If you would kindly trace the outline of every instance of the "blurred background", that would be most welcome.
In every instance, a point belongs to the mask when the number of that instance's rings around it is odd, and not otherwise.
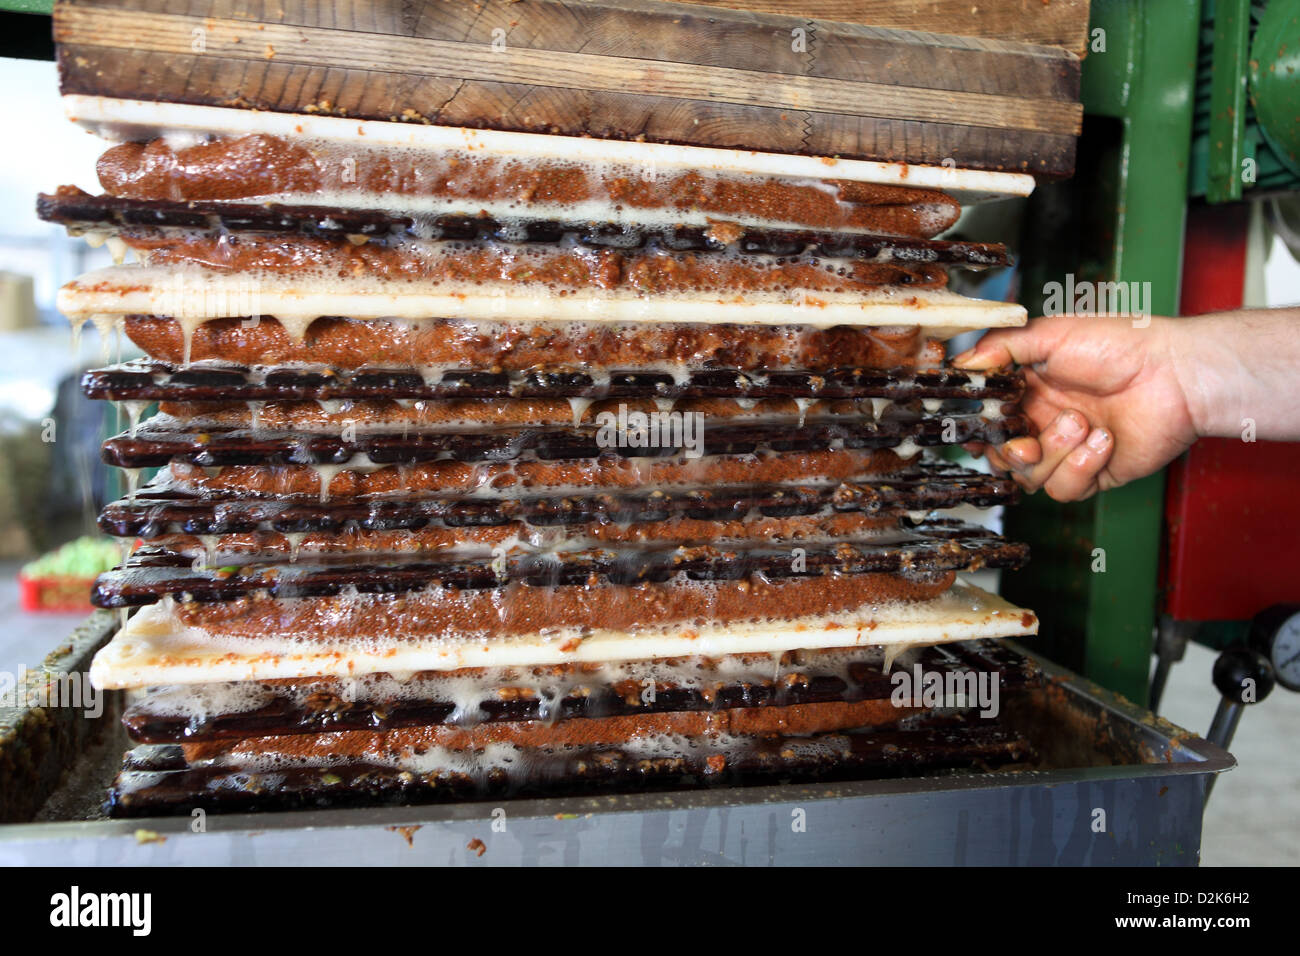
[[[80,371],[117,358],[117,346],[88,323],[76,344],[68,321],[58,314],[55,303],[56,289],[79,273],[111,264],[109,253],[36,218],[35,195],[67,182],[98,193],[95,164],[103,143],[64,119],[54,62],[0,57],[0,83],[9,93],[0,104],[0,121],[10,137],[0,168],[0,625],[0,672],[38,664],[89,610],[85,581],[117,554],[116,546],[98,535],[94,520],[99,506],[118,494],[116,483],[99,460],[98,444],[117,427],[115,410],[82,398],[76,386]]]

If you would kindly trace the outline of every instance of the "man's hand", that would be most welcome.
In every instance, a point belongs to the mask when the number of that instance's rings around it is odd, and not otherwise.
[[[1197,439],[1197,429],[1180,376],[1178,324],[1190,321],[1154,317],[1146,328],[1134,328],[1131,317],[1068,316],[1037,318],[1023,329],[991,331],[972,349],[954,359],[953,365],[976,371],[1014,364],[1024,366],[1027,385],[1023,408],[1039,432],[1037,437],[1017,438],[999,447],[967,446],[974,454],[984,453],[995,467],[1007,471],[1027,492],[1042,489],[1059,501],[1079,500],[1155,472],[1187,449]]]

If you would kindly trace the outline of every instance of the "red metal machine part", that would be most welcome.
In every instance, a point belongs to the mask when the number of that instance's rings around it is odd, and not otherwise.
[[[1162,576],[1164,613],[1179,621],[1245,621],[1272,604],[1300,600],[1300,576],[1296,576],[1300,555],[1300,497],[1297,493],[1297,478],[1300,474],[1300,444],[1252,442],[1231,438],[1201,440],[1168,469],[1165,509],[1166,532]],[[1249,206],[1241,203],[1215,206],[1192,204],[1188,210],[1180,311],[1185,316],[1240,308],[1243,301]]]

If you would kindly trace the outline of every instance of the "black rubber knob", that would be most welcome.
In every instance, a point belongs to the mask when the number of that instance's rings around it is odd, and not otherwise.
[[[1240,646],[1227,649],[1220,654],[1213,667],[1213,683],[1225,699],[1233,703],[1248,704],[1262,702],[1269,694],[1275,685],[1275,676],[1271,663],[1265,656],[1250,648]]]

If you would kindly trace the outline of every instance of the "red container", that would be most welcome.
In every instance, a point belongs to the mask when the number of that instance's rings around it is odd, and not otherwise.
[[[19,572],[20,605],[23,610],[29,612],[87,613],[94,610],[90,597],[94,578],[71,578],[61,577],[31,578]]]

